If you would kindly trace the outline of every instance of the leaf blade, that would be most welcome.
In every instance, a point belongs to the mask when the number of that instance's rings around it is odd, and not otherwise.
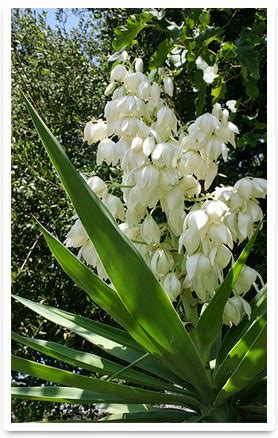
[[[166,403],[179,403],[183,405],[194,407],[194,402],[198,405],[198,401],[187,395],[170,394],[137,388],[130,386],[105,381],[72,373],[61,369],[42,364],[15,356],[12,356],[12,370],[33,376],[47,381],[56,383],[71,387],[78,388],[90,391],[94,394],[95,400],[102,402],[110,401],[116,403],[145,403],[149,404]]]
[[[253,379],[255,379],[257,375],[263,372],[266,368],[266,324],[260,332],[242,359],[232,375],[229,378],[218,394],[215,401],[215,406],[220,406],[226,399],[230,398],[245,388],[249,386]]]

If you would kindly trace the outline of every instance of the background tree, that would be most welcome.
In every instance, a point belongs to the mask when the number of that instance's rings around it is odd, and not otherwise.
[[[57,28],[47,26],[46,13],[38,14],[29,9],[22,10],[14,9],[12,15],[13,143],[12,177],[13,227],[12,263],[13,293],[100,320],[107,317],[87,300],[84,295],[59,269],[42,240],[33,216],[39,219],[51,231],[56,230],[62,241],[71,223],[72,209],[61,188],[58,178],[53,177],[50,165],[29,120],[21,95],[21,90],[28,94],[79,170],[86,173],[96,170],[102,178],[107,179],[111,170],[117,177],[117,169],[95,168],[95,148],[82,142],[83,125],[92,117],[100,117],[105,104],[104,91],[109,79],[109,69],[125,49],[133,56],[141,56],[152,69],[162,67],[165,63],[173,72],[175,84],[174,104],[180,120],[185,123],[202,113],[211,110],[212,103],[219,102],[224,106],[229,99],[237,100],[238,111],[232,115],[241,132],[236,149],[229,154],[229,159],[225,166],[225,176],[216,179],[215,185],[232,183],[244,176],[266,177],[266,89],[266,11],[262,9],[169,9],[163,10],[119,9],[57,10]],[[30,421],[43,418],[65,418],[72,414],[72,410],[38,403],[16,401],[14,421]],[[13,310],[13,327],[16,332],[30,336],[44,335],[45,320],[37,318],[26,309],[16,303]],[[265,234],[261,232],[249,263],[265,277]],[[209,65],[218,64],[218,76],[211,86],[203,80],[202,71],[197,69],[196,60],[200,55]],[[51,325],[47,330],[52,340],[65,341],[71,347],[80,347],[80,340],[63,330]],[[69,13],[79,18],[77,27],[67,31],[66,22]],[[32,353],[15,344],[14,352],[33,359]],[[36,379],[24,379],[28,384]],[[84,342],[83,349],[89,348]]]

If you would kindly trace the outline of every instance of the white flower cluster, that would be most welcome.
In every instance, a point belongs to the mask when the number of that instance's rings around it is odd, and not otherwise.
[[[186,130],[178,124],[175,113],[167,103],[173,95],[173,81],[163,68],[158,70],[155,82],[153,73],[148,76],[143,73],[143,61],[139,58],[131,65],[118,64],[111,72],[111,81],[106,90],[105,95],[113,94],[111,100],[106,104],[104,114],[105,120],[87,122],[84,132],[84,140],[90,144],[97,143],[97,166],[105,162],[114,166],[118,165],[122,172],[122,200],[108,192],[110,187],[97,176],[90,177],[87,182],[115,218],[122,222],[118,226],[133,242],[165,289],[173,302],[179,295],[193,292],[198,298],[199,303],[208,303],[223,280],[223,271],[233,259],[232,252],[234,242],[241,242],[252,234],[255,225],[262,217],[262,211],[256,199],[266,197],[266,181],[259,178],[242,178],[232,187],[218,187],[211,193],[207,192],[218,172],[218,162],[220,155],[226,162],[228,155],[228,145],[235,147],[235,136],[239,129],[228,120],[229,112],[218,104],[214,105],[212,112],[198,117]],[[243,297],[257,279],[258,273],[251,268],[245,267],[234,289],[234,294],[225,307],[224,322],[237,324],[245,313],[250,314],[250,307]],[[99,276],[107,280],[105,271],[78,218],[67,236],[66,243],[67,247],[80,247],[79,255],[90,265],[96,267]]]

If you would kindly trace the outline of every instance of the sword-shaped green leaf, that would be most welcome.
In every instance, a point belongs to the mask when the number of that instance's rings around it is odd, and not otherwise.
[[[226,356],[221,365],[215,368],[214,379],[214,387],[218,392],[224,384],[238,366],[241,360],[247,352],[250,347],[262,329],[266,324],[266,312],[261,317],[257,318],[250,327],[248,331],[244,333],[244,335],[238,341]]]
[[[133,336],[134,340],[135,339],[146,347],[149,345],[150,349],[152,344],[149,340],[149,336],[131,315],[126,308],[118,294],[87,267],[73,254],[42,226],[40,225],[44,237],[50,249],[62,268],[78,286],[84,290],[102,309],[108,313]]]
[[[104,375],[111,376],[117,373],[121,372],[121,378],[130,382],[148,387],[152,387],[158,389],[162,389],[174,392],[180,392],[184,393],[184,390],[157,379],[153,377],[131,369],[125,370],[123,366],[109,360],[93,354],[73,349],[58,343],[37,339],[32,339],[24,336],[24,337],[12,332],[12,339],[37,351],[61,361],[63,361],[73,366],[87,370],[100,375]]]
[[[82,389],[86,391],[91,391],[95,397],[94,402],[135,403],[157,404],[164,403],[178,403],[181,405],[193,408],[197,410],[200,403],[192,397],[185,395],[165,393],[136,388],[129,386],[97,379],[80,375],[67,371],[18,357],[12,355],[12,370],[27,374],[49,382],[52,382],[71,387]]]
[[[147,332],[152,340],[152,347],[145,346],[148,350],[163,362],[173,372],[186,381],[191,383],[209,404],[212,397],[211,383],[204,368],[198,352],[195,346],[174,309],[168,296],[130,240],[124,235],[104,205],[97,197],[83,178],[76,170],[60,145],[27,99],[26,101],[30,115],[44,145],[54,165],[82,223],[99,256],[106,271],[127,309],[136,322]]]
[[[14,296],[15,299],[35,312],[39,314],[48,320],[67,328],[111,355],[127,362],[131,363],[140,358],[144,353],[140,346],[124,331],[68,312],[49,306],[44,305],[18,296]],[[138,364],[139,367],[172,382],[181,383],[177,377],[155,358],[147,357]]]
[[[226,382],[217,396],[215,402],[215,406],[221,406],[226,399],[230,398],[243,389],[249,386],[253,379],[255,380],[257,376],[266,369],[266,324],[262,329],[241,360],[235,370]]]

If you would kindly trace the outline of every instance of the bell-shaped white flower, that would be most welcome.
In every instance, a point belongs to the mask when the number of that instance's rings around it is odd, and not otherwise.
[[[144,220],[142,226],[142,236],[145,242],[151,245],[154,244],[159,244],[160,240],[160,236],[161,234],[160,229],[156,222],[151,215],[148,215]]]
[[[116,152],[115,143],[110,139],[106,138],[99,143],[97,154],[97,166],[103,163],[104,160],[107,164],[116,164],[118,158]]]
[[[178,184],[179,176],[178,170],[172,167],[165,167],[160,169],[160,177],[159,184],[162,191],[163,192],[170,191],[173,187],[174,186]]]
[[[99,260],[98,256],[94,247],[90,240],[86,244],[81,247],[78,253],[78,258],[83,258],[87,264],[94,267],[98,264]]]
[[[84,141],[86,141],[89,145],[97,142],[104,139],[106,136],[106,131],[107,127],[106,123],[102,120],[99,120],[96,124],[91,121],[86,124],[84,131]]]
[[[138,89],[139,86],[142,81],[146,80],[146,79],[145,75],[139,72],[135,73],[128,74],[125,76],[124,83],[125,88],[130,92],[137,93]]]
[[[174,262],[173,258],[169,252],[163,249],[157,249],[154,253],[151,260],[151,268],[155,275],[159,277],[163,277],[173,268]]]
[[[194,175],[186,175],[182,178],[181,183],[182,190],[186,193],[186,195],[190,197],[197,196],[200,194],[201,190],[201,186],[199,182],[192,176]]]
[[[110,76],[111,82],[118,81],[123,82],[128,73],[128,72],[125,66],[121,64],[117,64],[112,70]]]
[[[177,185],[178,186],[175,186],[170,190],[162,196],[160,197],[160,201],[162,210],[168,214],[172,212],[179,211],[183,211],[184,207],[184,197],[182,189]]]
[[[238,229],[240,234],[241,240],[243,240],[247,238],[250,234],[252,234],[253,229],[252,228],[253,223],[251,215],[247,214],[249,213],[247,212],[240,211],[238,214]]]
[[[176,274],[172,272],[166,275],[163,281],[163,286],[165,290],[173,303],[177,298],[181,291],[181,283]]]
[[[221,246],[216,248],[216,251],[215,256],[213,260],[210,259],[213,266],[214,263],[218,266],[220,270],[223,270],[229,263],[231,261],[232,255],[231,251],[225,246],[223,245]]]
[[[89,239],[89,238],[80,220],[81,219],[77,219],[66,236],[65,244],[67,247],[71,247],[76,248],[86,244]]]
[[[191,255],[195,253],[198,249],[201,242],[200,234],[196,231],[192,231],[191,229],[188,229],[182,233],[179,238],[179,253],[183,252],[182,251],[182,247],[184,246],[188,254]]]
[[[119,227],[122,232],[131,240],[138,240],[141,234],[140,227],[138,226],[129,226],[126,222],[122,222],[124,223],[119,224]]]
[[[202,70],[203,72],[203,78],[206,83],[211,84],[212,84],[215,78],[218,77],[218,67],[215,63],[213,66],[209,66],[204,59],[200,56],[199,56],[196,61],[197,68]]]
[[[174,88],[172,79],[168,76],[167,75],[164,79],[164,89],[165,93],[169,95],[171,97],[173,96],[173,92]]]
[[[184,218],[185,217],[185,213],[182,209],[182,212],[179,208],[179,210],[172,212],[168,213],[167,220],[169,226],[173,233],[178,237],[182,234]]]
[[[126,117],[121,121],[120,126],[119,133],[118,131],[119,136],[123,135],[127,135],[128,136],[133,137],[137,135],[139,130],[138,121],[138,119],[133,117]]]
[[[200,209],[198,210],[194,210],[189,213],[186,217],[184,223],[184,229],[188,228],[194,231],[197,231],[202,239],[204,238],[209,226],[209,218],[207,214],[204,210]]]
[[[249,200],[246,205],[246,209],[248,213],[251,217],[253,222],[255,222],[260,221],[263,217],[263,213],[261,208],[256,200]]]
[[[147,212],[145,207],[139,202],[138,198],[136,204],[134,204],[133,208],[127,208],[126,213],[126,222],[130,227],[135,226],[145,217],[146,213]]]
[[[216,224],[220,223],[223,217],[229,210],[229,209],[225,203],[221,201],[217,200],[214,200],[210,201],[206,201],[203,205],[203,207],[209,217],[210,222]]]
[[[251,308],[249,304],[241,297],[237,297],[236,295],[235,297],[229,298],[224,308],[223,319],[223,323],[227,325],[233,325],[231,324],[237,325],[239,324],[245,314],[247,314],[247,315],[250,320],[251,312]]]
[[[179,168],[180,172],[184,174],[193,174],[193,172],[196,176],[196,172],[201,166],[203,161],[202,158],[198,152],[190,151],[186,151],[182,156],[181,164]]]
[[[242,197],[247,199],[254,198],[263,198],[266,196],[267,188],[266,184],[266,180],[261,178],[255,178],[245,177],[239,180],[238,180],[234,186],[235,191]]]
[[[208,274],[211,268],[211,264],[209,259],[201,253],[196,253],[188,258],[186,262],[186,268],[188,277],[190,281],[193,281],[196,277]]]
[[[258,272],[254,269],[245,265],[242,270],[236,283],[233,290],[235,294],[239,295],[243,295],[247,293],[255,282],[257,278],[258,274]]]
[[[177,130],[177,120],[175,115],[171,109],[166,106],[162,106],[164,107],[160,108],[157,114],[157,123],[163,127],[168,127],[171,131],[176,132]]]
[[[207,143],[206,148],[206,153],[209,159],[216,161],[221,154],[225,162],[226,161],[227,161],[228,154],[228,150],[224,142],[216,136],[214,134],[209,140]]]
[[[108,191],[108,189],[106,184],[100,177],[96,176],[91,176],[87,181],[88,184],[93,191],[97,196],[101,198],[107,195]]]
[[[148,158],[144,155],[142,151],[135,151],[130,149],[129,151],[128,149],[122,160],[122,167],[125,173],[126,172],[131,172],[132,170],[142,166],[146,164],[146,166],[149,162]]]
[[[213,245],[217,246],[221,246],[222,244],[227,245],[232,249],[233,247],[233,241],[232,236],[229,229],[228,228],[224,223],[211,223],[208,230],[208,235],[211,240]]]
[[[226,103],[226,105],[229,109],[231,112],[235,113],[237,112],[237,108],[236,107],[237,101],[235,100],[228,100]]]
[[[202,303],[207,303],[210,299],[214,294],[218,286],[217,276],[215,271],[212,267],[206,274],[202,275],[196,276],[192,285],[199,299]]]
[[[175,157],[176,152],[175,151],[175,147],[168,143],[160,143],[155,146],[151,156],[153,161],[158,167],[169,166],[171,165]]]
[[[151,85],[148,81],[144,81],[140,83],[138,87],[138,95],[141,99],[145,100],[147,100],[150,98],[151,94]]]
[[[121,220],[125,220],[125,211],[122,203],[119,198],[111,194],[107,194],[102,200],[103,202],[114,218],[117,218]]]
[[[159,181],[160,172],[159,171],[155,166],[151,165],[148,165],[141,168],[139,168],[135,175],[135,179],[136,183],[141,188],[152,188],[157,186]]]

